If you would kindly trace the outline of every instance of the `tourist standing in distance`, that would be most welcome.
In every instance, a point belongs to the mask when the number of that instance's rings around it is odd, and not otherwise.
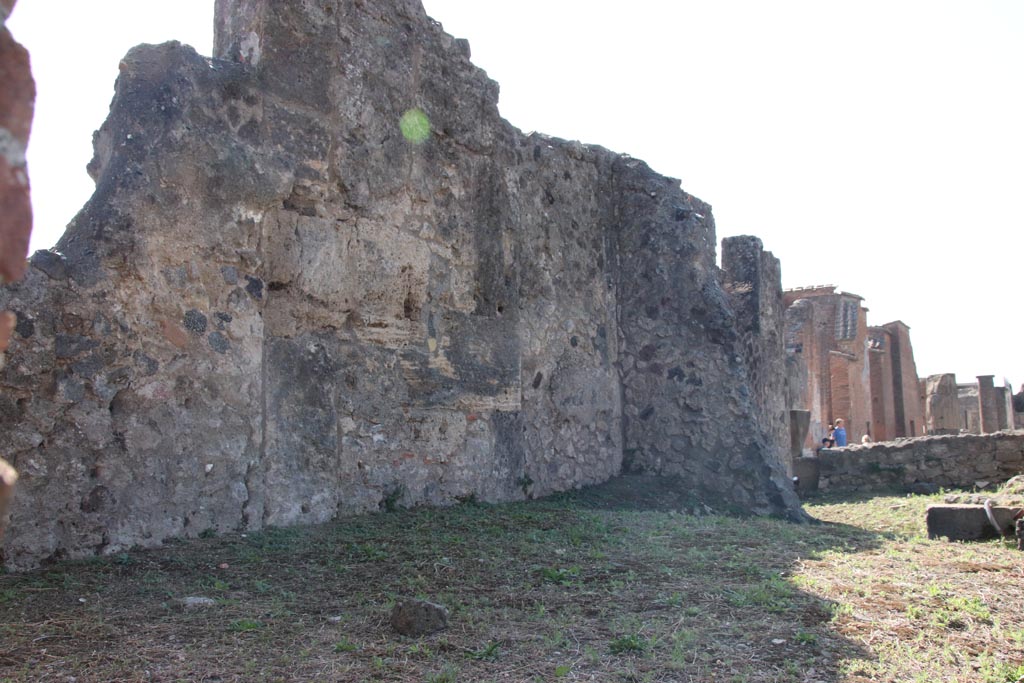
[[[845,447],[847,444],[847,436],[846,431],[843,425],[844,424],[842,419],[837,419],[835,423],[835,428],[833,432],[833,436],[836,447]]]

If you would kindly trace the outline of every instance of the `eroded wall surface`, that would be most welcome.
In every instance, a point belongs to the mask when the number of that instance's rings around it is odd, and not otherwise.
[[[35,254],[26,281],[0,295],[19,317],[9,364],[0,375],[0,428],[10,434],[23,484],[3,551],[9,567],[154,543],[173,536],[311,522],[392,505],[447,504],[470,497],[491,501],[520,499],[606,480],[627,464],[635,470],[683,476],[688,485],[744,510],[800,517],[800,511],[753,396],[746,342],[715,264],[715,234],[710,208],[640,162],[602,149],[519,132],[497,116],[497,86],[469,62],[468,45],[449,36],[414,1],[289,3],[248,0],[218,2],[215,60],[175,43],[134,48],[122,62],[110,115],[97,137],[91,171],[98,188],[54,251]],[[399,122],[411,109],[423,113],[431,127],[425,137],[417,113],[403,135]]]
[[[778,285],[781,281],[781,263],[771,252],[765,251],[761,240],[753,235],[724,238],[722,245],[723,284],[731,299],[736,318],[742,353],[751,374],[749,383],[758,417],[771,442],[776,445],[782,466],[787,467],[791,440],[789,414],[790,406],[804,407],[802,402],[792,400],[792,366],[789,354],[779,353],[779,348],[786,348],[784,323],[785,313],[782,292]]]

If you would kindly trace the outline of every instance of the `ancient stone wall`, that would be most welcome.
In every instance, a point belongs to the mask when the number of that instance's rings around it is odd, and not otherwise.
[[[903,439],[837,449],[825,449],[820,452],[820,490],[843,491],[871,490],[906,487],[916,483],[925,483],[943,487],[974,487],[978,482],[999,483],[1024,472],[1024,432],[1017,431],[978,435],[970,434],[933,436]]]
[[[769,426],[763,425],[751,387],[751,358],[715,261],[715,233],[710,208],[640,162],[597,147],[521,133],[497,116],[497,86],[469,62],[468,49],[425,15],[418,1],[287,3],[235,0],[217,2],[216,60],[175,43],[134,48],[122,63],[110,116],[96,138],[92,172],[98,188],[53,252],[37,252],[25,282],[0,295],[19,315],[10,364],[0,375],[0,428],[9,433],[24,482],[4,549],[8,566],[154,544],[173,536],[311,522],[388,506],[521,499],[606,480],[623,468],[682,477],[686,485],[744,510],[801,517]],[[779,291],[777,267],[759,285]]]

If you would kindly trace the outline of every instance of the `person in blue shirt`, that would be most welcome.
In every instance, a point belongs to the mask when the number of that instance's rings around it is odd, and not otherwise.
[[[834,438],[836,447],[845,447],[847,444],[847,436],[843,421],[842,419],[837,419],[835,423],[835,429],[833,433],[833,438]]]

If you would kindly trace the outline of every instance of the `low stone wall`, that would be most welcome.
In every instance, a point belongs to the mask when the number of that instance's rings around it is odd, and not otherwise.
[[[973,487],[977,481],[1001,482],[1024,472],[1024,431],[1019,430],[980,435],[970,434],[921,437],[820,451],[820,471],[819,490],[866,490],[909,486],[916,483],[926,483],[944,487]]]

